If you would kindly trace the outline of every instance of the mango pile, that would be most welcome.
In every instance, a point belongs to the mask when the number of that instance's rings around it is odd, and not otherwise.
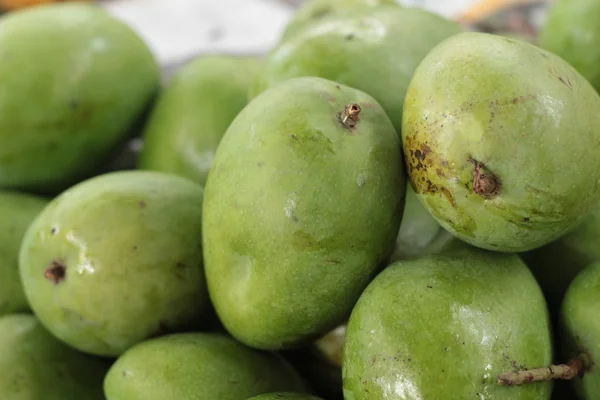
[[[149,45],[131,28],[92,2],[62,2],[26,7],[0,16],[0,400],[546,400],[600,400],[600,58],[600,8],[596,0],[557,0],[535,42],[475,30],[426,10],[382,0],[306,0],[267,54],[246,57],[219,53],[196,56],[166,80]],[[123,162],[123,150],[136,137],[143,147]]]

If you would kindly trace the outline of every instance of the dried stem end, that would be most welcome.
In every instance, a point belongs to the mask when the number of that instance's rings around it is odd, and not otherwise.
[[[51,282],[56,285],[65,279],[66,273],[66,266],[62,262],[54,260],[56,261],[52,261],[45,271],[44,274],[45,278]]]
[[[473,191],[477,194],[486,199],[491,199],[500,194],[502,187],[500,180],[496,175],[487,170],[484,164],[472,158],[468,158],[467,161],[471,162],[474,166],[473,175]]]
[[[359,120],[359,115],[361,111],[361,107],[355,103],[351,103],[346,105],[343,112],[340,117],[342,124],[348,128],[351,129],[355,128]]]
[[[556,379],[569,380],[581,376],[591,366],[591,360],[587,355],[583,354],[571,360],[567,364],[553,365],[545,368],[541,368],[522,371],[514,371],[501,374],[498,378],[498,384],[508,386],[519,386],[533,382],[554,380]]]

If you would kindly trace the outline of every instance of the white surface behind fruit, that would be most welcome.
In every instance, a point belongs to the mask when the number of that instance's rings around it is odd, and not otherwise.
[[[197,54],[213,52],[222,52],[238,54],[263,54],[275,45],[283,28],[294,13],[293,0],[133,0],[104,1],[103,6],[137,30],[150,45],[162,65],[166,66],[179,63]],[[463,11],[477,0],[398,0],[402,3],[413,6],[419,6],[451,17]]]

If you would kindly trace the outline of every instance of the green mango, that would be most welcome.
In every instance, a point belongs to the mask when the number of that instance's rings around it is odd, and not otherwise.
[[[369,7],[378,6],[382,4],[392,4],[400,6],[395,0],[305,0],[300,5],[292,18],[285,27],[282,36],[282,41],[309,25],[331,14],[349,9],[361,7]]]
[[[80,181],[83,177],[92,174],[120,143],[126,140],[130,128],[152,100],[159,84],[160,70],[155,57],[136,32],[98,5],[71,2],[36,6],[2,16],[0,20],[0,57],[3,61],[0,70],[0,79],[3,83],[0,92],[0,188],[17,189],[42,193],[57,193]]]
[[[104,382],[104,392],[107,400],[133,400],[198,399],[239,400],[263,393],[275,391],[288,390],[303,392],[307,390],[305,383],[290,364],[275,353],[263,352],[248,348],[227,335],[216,333],[178,333],[144,341],[132,347],[118,358],[106,375]]]
[[[316,76],[335,81],[362,91],[374,97],[386,111],[399,133],[401,128],[401,117],[406,89],[415,69],[428,52],[438,43],[463,30],[459,24],[423,9],[399,7],[395,5],[382,5],[375,7],[352,8],[347,11],[333,14],[314,23],[281,43],[268,54],[252,88],[251,94],[256,95],[280,82],[294,77],[307,76]]]
[[[289,392],[277,392],[273,393],[268,393],[252,397],[247,400],[324,400],[319,397],[314,396],[306,394]]]
[[[124,171],[105,174],[82,182],[59,195],[41,212],[27,230],[20,251],[19,269],[25,293],[32,309],[44,325],[58,338],[80,351],[101,356],[116,357],[135,344],[150,337],[203,326],[210,307],[202,263],[201,231],[203,188],[187,179],[164,173],[147,171]]]
[[[475,32],[465,32],[448,39],[431,51],[419,66],[412,79],[406,97],[403,119],[402,137],[407,170],[414,189],[423,205],[444,228],[460,239],[474,246],[501,252],[525,252],[552,242],[570,230],[590,212],[600,199],[600,116],[600,97],[580,74],[560,58],[534,45],[497,35]]]
[[[254,98],[230,125],[217,150],[213,166],[206,183],[203,210],[203,242],[206,277],[212,303],[224,326],[235,338],[248,346],[265,349],[281,349],[311,342],[344,321],[362,291],[391,254],[401,220],[406,185],[399,138],[383,109],[372,97],[358,90],[317,77],[302,77],[288,80]]]
[[[553,3],[548,12],[545,21],[538,34],[538,45],[561,57],[576,69],[600,92],[600,45],[600,3],[596,0],[558,0]]]
[[[548,305],[552,315],[557,316],[567,288],[580,271],[595,261],[600,261],[600,203],[576,228],[547,245],[525,253],[520,254],[522,258],[531,269],[545,294]]]
[[[443,229],[440,225],[423,206],[417,197],[410,183],[407,183],[406,195],[404,211],[400,228],[398,234],[395,250],[390,259],[390,263],[400,260],[419,256],[439,251],[445,248],[454,238],[450,233]]]
[[[564,355],[570,359],[581,355],[585,355],[589,367],[595,366],[584,373],[582,379],[575,379],[571,381],[578,395],[581,400],[594,400],[600,398],[600,372],[597,365],[600,354],[600,320],[597,313],[600,308],[600,261],[596,261],[578,274],[569,286],[564,298],[561,309],[561,329],[563,336]]]
[[[502,386],[497,383],[498,375],[519,368],[544,367],[552,362],[552,340],[547,309],[543,295],[534,277],[517,255],[486,251],[471,246],[393,263],[375,278],[360,297],[349,319],[344,346],[342,370],[345,400],[363,399],[390,400],[463,400],[467,399],[542,400],[550,398],[552,382],[538,382],[518,387]]]
[[[173,77],[166,88],[160,95],[143,133],[144,144],[139,157],[138,165],[140,169],[161,171],[184,176],[200,184],[204,185],[214,157],[214,153],[223,135],[231,122],[248,101],[248,89],[260,65],[258,58],[221,55],[201,56],[184,66]]]
[[[5,314],[26,312],[30,311],[29,305],[25,296],[19,274],[18,259],[21,242],[29,226],[48,203],[48,199],[28,194],[14,191],[0,191],[0,316]]]
[[[45,329],[32,314],[11,314],[0,317],[0,398],[7,400],[104,400],[102,385],[104,377],[110,366],[110,362],[83,354],[71,348],[55,338]]]

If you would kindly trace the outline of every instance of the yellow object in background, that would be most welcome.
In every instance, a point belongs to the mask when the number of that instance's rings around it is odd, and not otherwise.
[[[70,1],[81,1],[88,2],[93,0],[0,0],[0,9],[3,11],[12,11],[32,6],[44,4],[61,2]]]

